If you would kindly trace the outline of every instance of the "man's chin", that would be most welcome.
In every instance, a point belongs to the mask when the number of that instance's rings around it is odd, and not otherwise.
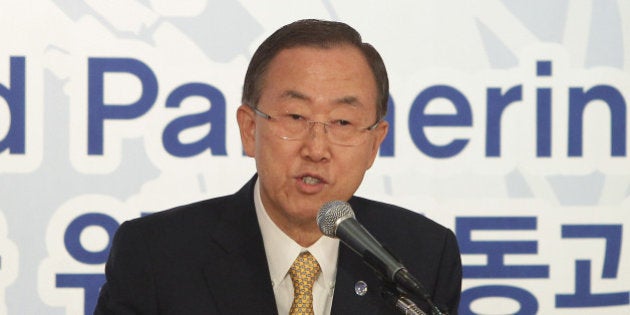
[[[307,211],[302,211],[298,213],[293,213],[291,218],[294,223],[301,225],[306,225],[315,224],[316,226],[316,219],[319,208],[315,209],[310,209]]]

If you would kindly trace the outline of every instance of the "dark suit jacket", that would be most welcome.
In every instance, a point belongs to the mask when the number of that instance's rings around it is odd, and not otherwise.
[[[255,213],[253,194],[254,178],[235,194],[203,201],[126,222],[117,231],[106,267],[106,282],[102,288],[95,314],[277,314],[274,295],[261,234]],[[452,314],[456,314],[461,288],[461,262],[455,237],[451,231],[418,214],[390,205],[353,197],[350,201],[358,220],[380,241],[387,246],[426,287],[436,304],[447,306]],[[372,270],[353,252],[341,244],[332,309],[332,314],[397,314],[380,295],[380,281]],[[360,279],[368,284],[368,293],[362,297],[354,292],[355,284]]]

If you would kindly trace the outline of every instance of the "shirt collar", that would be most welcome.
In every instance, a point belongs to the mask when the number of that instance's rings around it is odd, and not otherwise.
[[[315,243],[307,248],[302,247],[282,231],[271,219],[268,215],[265,209],[260,196],[259,181],[257,179],[254,189],[254,198],[256,213],[262,235],[270,273],[271,279],[274,286],[282,281],[294,261],[301,252],[308,251],[316,258],[320,266],[324,283],[331,286],[334,286],[338,256],[339,240],[325,236],[320,237]]]

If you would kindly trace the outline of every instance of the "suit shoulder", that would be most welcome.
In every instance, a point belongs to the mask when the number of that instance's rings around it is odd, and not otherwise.
[[[425,234],[428,232],[437,234],[452,233],[449,229],[420,213],[398,206],[391,204],[359,197],[352,197],[351,204],[357,216],[357,220],[365,224],[375,225],[375,227],[380,226],[384,228],[390,228],[395,226],[406,231],[421,231]]]
[[[189,204],[183,205],[153,213],[137,218],[128,221],[123,224],[125,228],[146,229],[162,229],[176,227],[189,227],[192,225],[202,224],[207,225],[220,220],[228,210],[233,209],[232,203],[234,198],[233,194],[195,202]]]

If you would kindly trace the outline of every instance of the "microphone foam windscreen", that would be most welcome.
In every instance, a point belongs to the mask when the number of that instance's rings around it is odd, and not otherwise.
[[[354,212],[351,207],[347,202],[341,201],[331,201],[324,204],[320,209],[317,216],[317,223],[321,232],[325,235],[331,237],[336,237],[336,227],[337,222],[340,218],[349,217],[355,218]]]

